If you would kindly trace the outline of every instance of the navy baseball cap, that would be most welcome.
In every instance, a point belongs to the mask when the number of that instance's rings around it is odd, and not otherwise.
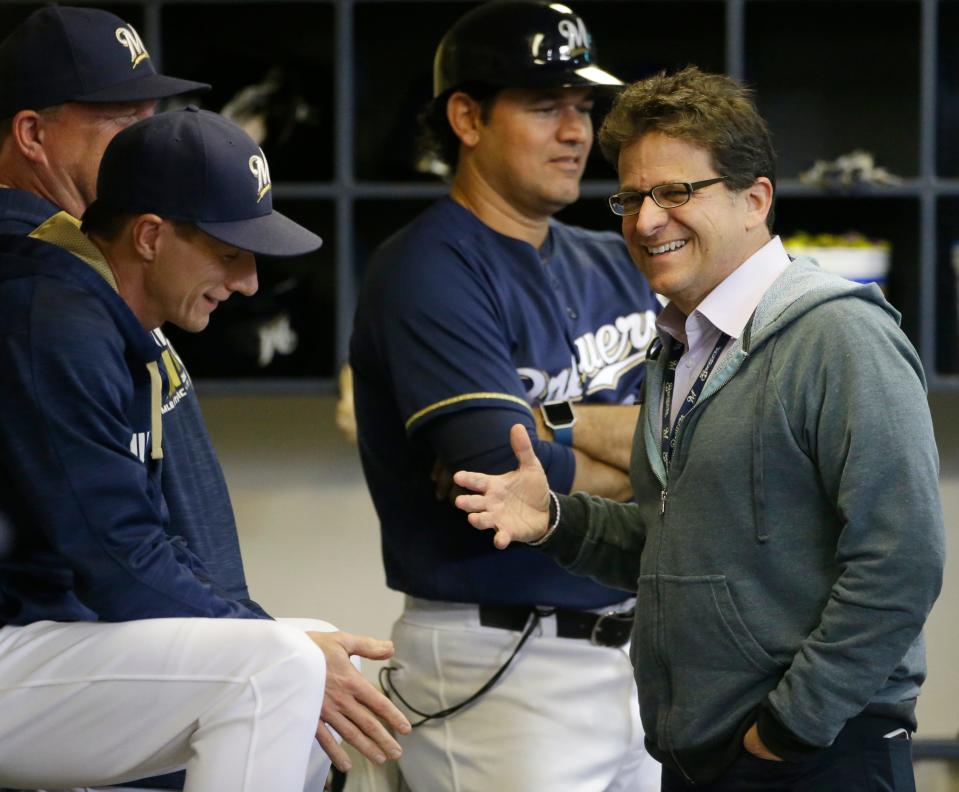
[[[189,222],[220,241],[257,254],[282,257],[305,254],[321,247],[322,239],[272,208],[272,185],[265,155],[245,130],[220,115],[191,106],[141,120],[117,134],[105,150],[98,172],[97,198],[86,211],[108,210],[125,214],[154,213],[164,218]]]
[[[34,12],[0,44],[0,118],[9,117],[24,109],[40,109],[68,102],[110,103],[157,99],[210,88],[208,84],[173,78],[157,73],[137,31],[118,16],[102,10],[72,7],[47,6]]]

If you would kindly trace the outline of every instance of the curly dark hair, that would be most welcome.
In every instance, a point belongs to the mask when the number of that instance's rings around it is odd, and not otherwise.
[[[705,73],[693,65],[673,74],[661,73],[629,85],[619,96],[599,131],[599,143],[605,157],[615,168],[623,145],[651,131],[696,143],[710,152],[716,172],[726,177],[726,186],[733,191],[746,189],[760,177],[767,177],[773,185],[773,203],[765,221],[769,230],[773,227],[776,177],[775,170],[775,155],[768,126],[757,110],[750,89],[728,75]]]

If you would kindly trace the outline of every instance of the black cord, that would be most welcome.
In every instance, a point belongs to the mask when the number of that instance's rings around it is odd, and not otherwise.
[[[391,699],[395,696],[408,710],[421,717],[421,720],[411,724],[411,728],[416,728],[431,720],[445,718],[465,708],[487,692],[496,684],[506,671],[540,622],[541,617],[551,615],[554,611],[550,609],[533,608],[529,622],[512,653],[504,663],[483,686],[465,700],[448,708],[432,713],[423,712],[410,705],[395,687],[391,675],[393,671],[401,670],[394,666],[383,666],[379,672],[379,681],[382,691]]]
[[[344,791],[348,773],[339,770],[335,767],[331,768],[330,784],[329,788],[331,792],[342,792]]]

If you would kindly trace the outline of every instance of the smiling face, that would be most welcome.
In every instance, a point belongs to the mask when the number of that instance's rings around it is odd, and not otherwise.
[[[178,227],[169,221],[161,226],[156,260],[147,268],[144,281],[144,303],[155,328],[168,321],[188,332],[199,332],[207,326],[212,312],[235,292],[248,296],[255,293],[258,287],[254,255],[222,242],[193,227]]]
[[[638,214],[622,217],[622,231],[632,258],[655,291],[665,296],[687,315],[721,282],[770,238],[764,224],[770,203],[766,199],[768,179],[760,178],[757,185],[738,192],[732,192],[721,182],[693,193],[688,203],[671,209],[662,209],[647,196]],[[716,172],[709,151],[694,143],[651,131],[621,147],[618,164],[621,191],[648,190],[657,185],[674,182],[694,182],[724,175]]]
[[[545,91],[507,89],[498,94],[487,118],[478,124],[476,140],[471,153],[474,167],[489,186],[519,212],[530,217],[550,216],[578,199],[581,180],[593,139],[593,129],[590,114],[593,103],[588,89],[560,89]]]

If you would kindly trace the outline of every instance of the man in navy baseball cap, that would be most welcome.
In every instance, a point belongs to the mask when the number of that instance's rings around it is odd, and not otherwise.
[[[64,210],[78,218],[94,198],[97,167],[105,147],[116,132],[153,113],[158,99],[209,89],[209,85],[158,74],[136,29],[118,16],[102,10],[71,7],[46,6],[32,13],[0,43],[0,185],[11,189],[0,190],[0,233],[26,234],[57,211]]]
[[[323,243],[319,237],[272,209],[272,182],[265,154],[238,125],[215,113],[190,106],[182,110],[159,115],[140,122],[119,133],[108,147],[100,166],[97,185],[98,197],[84,216],[85,228],[96,223],[100,214],[155,214],[164,218],[194,225],[216,239],[246,252],[276,256],[294,256],[313,251]]]
[[[215,519],[232,514],[227,492],[212,491],[205,479],[220,472],[212,445],[188,445],[176,417],[189,379],[160,328],[168,322],[193,332],[204,329],[213,310],[235,292],[249,296],[258,288],[254,252],[288,257],[317,249],[320,238],[274,211],[267,159],[245,132],[220,116],[191,107],[142,120],[117,134],[102,156],[97,198],[80,221],[60,211],[27,236],[0,235],[0,366],[5,372],[0,412],[0,513],[8,515],[13,549],[0,568],[0,784],[21,789],[96,787],[186,767],[186,789],[322,790],[331,759],[344,770],[351,764],[336,735],[341,735],[366,757],[380,763],[403,752],[389,731],[408,733],[409,721],[351,664],[351,654],[381,660],[392,655],[391,643],[340,632],[317,620],[272,621],[239,581],[223,586],[210,554],[193,552],[206,533],[195,525],[183,535],[184,513]],[[201,418],[195,434],[208,437]]]
[[[322,245],[322,239],[273,209],[269,168],[263,151],[239,126],[217,114],[191,107],[142,120],[119,133],[106,149],[100,166],[97,185],[98,197],[83,216],[83,229],[111,263],[121,295],[148,330],[169,321],[193,333],[204,328],[217,305],[235,291],[250,295],[257,289],[254,255],[293,256],[310,252]]]

